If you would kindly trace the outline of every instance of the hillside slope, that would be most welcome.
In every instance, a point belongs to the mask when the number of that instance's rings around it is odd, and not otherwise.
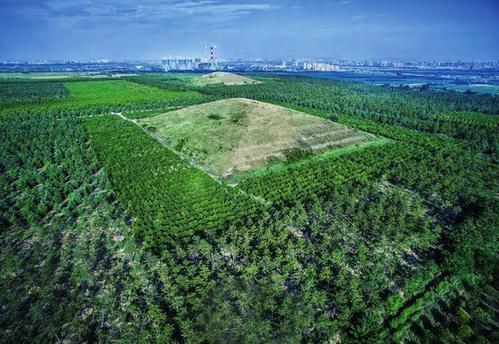
[[[257,84],[261,82],[247,77],[245,77],[237,74],[225,72],[215,72],[208,74],[204,75],[194,80],[194,83],[200,85],[219,84],[232,85]]]
[[[207,171],[218,176],[226,177],[241,171],[246,171],[265,166],[271,161],[283,161],[331,149],[358,144],[375,138],[375,136],[317,117],[297,111],[271,104],[242,98],[233,98],[193,106],[144,119],[139,121],[176,150],[189,156]]]

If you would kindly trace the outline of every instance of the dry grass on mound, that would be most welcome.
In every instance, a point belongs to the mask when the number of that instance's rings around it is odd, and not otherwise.
[[[259,81],[246,77],[237,74],[225,72],[216,72],[207,74],[195,79],[193,83],[200,85],[219,84],[230,85],[234,85],[255,84],[260,83]]]
[[[340,124],[307,114],[272,104],[240,98],[234,98],[197,105],[140,120],[142,124],[159,136],[173,148],[189,157],[208,172],[220,177],[227,177],[243,171],[248,171],[266,166],[275,161],[284,161],[332,149],[350,146],[375,139],[374,135],[350,128]]]

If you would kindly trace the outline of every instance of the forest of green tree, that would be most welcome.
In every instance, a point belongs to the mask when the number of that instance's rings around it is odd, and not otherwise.
[[[498,232],[498,160],[499,98],[491,95],[384,86],[297,77],[256,75],[261,84],[234,86],[215,85],[195,86],[185,76],[143,75],[117,80],[0,81],[0,316],[1,342],[177,342],[200,343],[224,342],[405,343],[496,343],[499,339],[497,268]],[[214,179],[156,140],[131,120],[204,102],[233,97],[249,98],[284,106],[386,138],[388,142],[325,158],[306,156],[279,167],[244,177],[234,186]],[[93,98],[82,93],[97,93]],[[141,91],[147,99],[136,96]]]

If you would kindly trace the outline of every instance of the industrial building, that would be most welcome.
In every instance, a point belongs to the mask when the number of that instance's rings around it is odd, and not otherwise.
[[[205,46],[204,61],[200,58],[170,58],[162,60],[162,69],[165,71],[180,71],[203,70],[216,70],[218,66],[217,47],[213,45],[211,46]]]

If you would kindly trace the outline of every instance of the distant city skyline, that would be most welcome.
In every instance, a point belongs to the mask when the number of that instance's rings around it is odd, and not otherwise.
[[[232,0],[228,1],[210,0],[105,0],[101,1],[83,0],[0,0],[0,60],[23,59],[76,59],[81,60],[116,59],[158,59],[172,57],[202,57],[204,45],[217,44],[219,48],[219,58],[228,60],[258,58],[270,59],[313,58],[329,58],[359,60],[381,59],[413,61],[483,61],[499,59],[499,1],[493,0],[472,1],[464,0],[403,1],[387,0],[332,0],[328,1],[276,0]]]

